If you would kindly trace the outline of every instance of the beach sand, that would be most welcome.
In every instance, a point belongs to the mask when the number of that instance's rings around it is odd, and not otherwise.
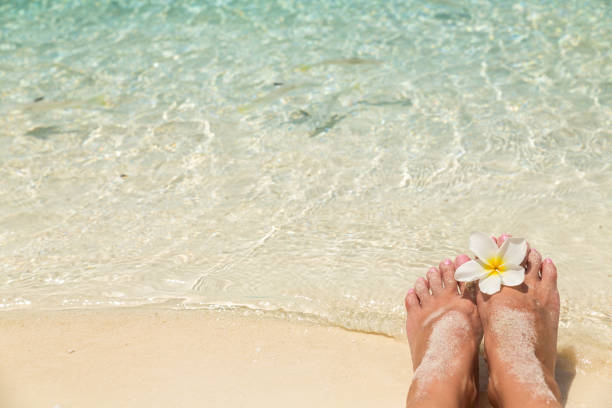
[[[119,308],[105,310],[38,311],[4,311],[0,323],[0,406],[5,407],[182,407],[402,407],[412,374],[408,342],[377,335],[255,316],[244,316],[228,312],[147,308]],[[576,373],[570,358],[559,363],[559,379],[569,407],[612,407],[612,379],[601,374]],[[483,392],[481,406],[488,406]]]

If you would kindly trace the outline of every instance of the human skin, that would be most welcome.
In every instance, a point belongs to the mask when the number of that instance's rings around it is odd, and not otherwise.
[[[557,269],[550,257],[543,260],[540,254],[536,249],[530,249],[526,258],[526,271],[524,284],[514,287],[503,286],[499,292],[490,296],[478,291],[476,298],[477,306],[484,331],[484,349],[489,369],[488,398],[494,407],[560,407],[560,391],[554,377],[560,305],[560,299],[557,287]],[[508,236],[504,235],[497,240],[500,246]]]
[[[559,309],[559,296],[556,285],[557,273],[553,262],[548,258],[543,261],[535,248],[527,253],[525,283],[515,287],[504,287],[497,293],[491,296],[483,294],[473,285],[459,284],[460,295],[454,277],[454,270],[470,259],[467,255],[459,255],[453,263],[448,259],[428,271],[426,279],[420,277],[406,296],[407,321],[406,327],[415,373],[407,398],[407,407],[474,407],[478,392],[478,348],[484,331],[486,356],[490,372],[488,398],[494,407],[559,407],[560,392],[554,376]],[[436,344],[436,334],[447,336],[446,342],[454,342],[454,348],[441,348],[432,353],[431,347]],[[435,329],[443,326],[444,321],[454,321],[462,324],[446,326],[451,329],[459,327],[460,333]],[[495,239],[499,246],[509,236],[505,234]],[[444,369],[434,370],[437,364]]]
[[[467,292],[460,296],[457,290],[457,283],[454,279],[455,264],[448,258],[437,267],[431,268],[427,274],[427,279],[419,278],[407,295],[405,301],[407,312],[406,330],[410,346],[415,375],[408,394],[407,407],[470,407],[476,402],[478,390],[478,350],[482,337],[482,327],[475,302]],[[437,347],[436,345],[451,339],[454,343],[448,347]],[[450,338],[435,339],[442,335]],[[428,352],[428,347],[436,348]],[[450,336],[449,330],[454,330]]]

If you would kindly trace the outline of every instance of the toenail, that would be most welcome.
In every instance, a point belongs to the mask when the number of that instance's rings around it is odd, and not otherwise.
[[[445,265],[449,265],[451,264],[451,260],[450,259],[446,259],[444,262]]]
[[[409,289],[408,292],[409,296],[410,295],[414,293],[414,289]]]
[[[545,258],[543,262],[546,263],[552,263],[552,260],[548,257],[546,258]]]
[[[436,272],[436,268],[435,267],[431,267],[429,270],[429,272],[434,273]]]

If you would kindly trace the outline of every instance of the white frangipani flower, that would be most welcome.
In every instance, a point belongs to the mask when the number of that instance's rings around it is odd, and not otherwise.
[[[518,286],[524,281],[525,269],[520,265],[524,260],[527,250],[527,242],[521,238],[507,238],[500,248],[493,239],[482,233],[476,232],[470,236],[469,248],[478,258],[467,262],[455,270],[455,280],[465,282],[479,280],[479,287],[482,292],[490,295],[500,291],[502,283],[507,286]]]

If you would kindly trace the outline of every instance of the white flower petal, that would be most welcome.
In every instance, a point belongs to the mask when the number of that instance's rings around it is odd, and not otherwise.
[[[486,275],[487,271],[481,264],[474,260],[470,260],[457,268],[454,276],[455,280],[463,282],[468,282],[477,280]]]
[[[527,244],[525,239],[519,238],[509,238],[505,240],[500,249],[500,253],[503,257],[504,263],[518,265],[522,263],[525,257],[527,250]]]
[[[469,247],[472,252],[480,259],[484,262],[486,262],[497,255],[499,249],[496,243],[489,237],[482,233],[478,232],[471,233]]]
[[[515,286],[519,285],[524,282],[525,273],[525,269],[522,267],[517,265],[505,264],[504,266],[506,270],[502,272],[501,277],[503,285],[510,286]]]
[[[494,273],[484,278],[479,281],[479,287],[482,292],[491,295],[498,292],[501,287],[501,279],[498,273]]]

